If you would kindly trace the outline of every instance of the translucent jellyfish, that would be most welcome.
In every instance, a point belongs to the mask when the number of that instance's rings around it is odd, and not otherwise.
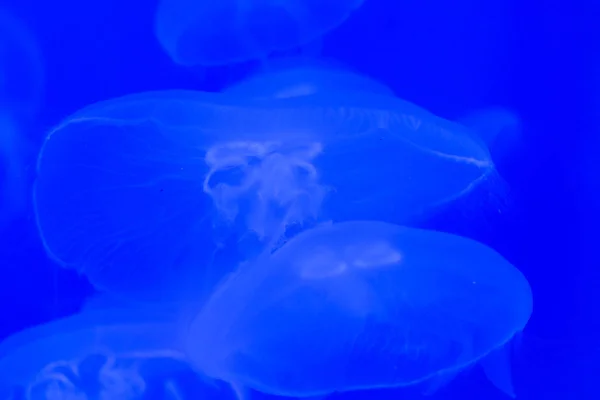
[[[37,399],[60,399],[69,400],[93,398],[108,399],[132,399],[144,392],[146,384],[139,370],[142,360],[153,358],[184,358],[180,353],[170,347],[175,342],[172,332],[162,328],[159,316],[146,313],[122,311],[114,310],[88,312],[25,330],[10,337],[0,344],[0,391],[5,397],[11,393],[14,398]],[[157,347],[160,342],[164,348]]]
[[[281,59],[270,63],[267,67],[245,79],[226,88],[224,92],[232,95],[259,98],[274,98],[279,99],[303,96],[341,96],[348,93],[355,96],[359,93],[394,96],[393,90],[370,77],[359,74],[340,64],[327,60],[298,57]],[[500,160],[504,161],[522,149],[523,142],[522,133],[522,123],[516,112],[503,107],[498,106],[474,111],[461,118],[458,122],[473,131],[490,149],[495,161]]]
[[[187,341],[187,355],[196,368],[209,376],[231,382],[241,394],[247,387],[270,394],[298,397],[306,397],[353,390],[424,385],[428,394],[469,366],[480,362],[491,381],[507,394],[514,396],[505,344],[525,327],[532,310],[532,296],[528,282],[518,270],[492,249],[472,240],[449,234],[403,227],[381,222],[347,222],[316,228],[299,234],[274,253],[241,268],[221,285],[190,325]]]
[[[137,307],[119,309],[87,310],[79,314],[19,332],[0,343],[0,395],[2,399],[49,400],[84,400],[88,399],[109,400],[134,400],[147,393],[149,380],[155,377],[167,377],[169,372],[173,373],[182,368],[188,368],[183,353],[175,347],[180,341],[177,331],[173,329],[173,314]],[[172,380],[162,382],[171,386],[163,390],[174,390]]]
[[[156,14],[155,33],[163,48],[176,63],[189,66],[196,65],[210,66],[221,65],[262,58],[275,51],[287,50],[307,43],[318,38],[339,25],[348,17],[350,13],[361,5],[364,0],[227,0],[218,2],[207,0],[161,0]]]
[[[349,92],[355,95],[359,93],[395,96],[390,88],[371,78],[354,72],[338,64],[318,59],[290,58],[273,63],[266,69],[246,79],[227,88],[225,92],[233,95],[260,98],[285,98],[314,95],[331,96]]]
[[[148,294],[162,299],[168,293],[198,295],[198,281],[213,283],[241,260],[250,259],[267,247],[274,248],[293,231],[332,220],[372,219],[403,223],[417,215],[472,191],[496,172],[485,145],[465,127],[443,119],[398,98],[361,92],[327,96],[299,96],[281,99],[255,99],[216,93],[168,91],[136,94],[99,103],[73,114],[50,132],[39,155],[34,200],[38,228],[48,254],[61,265],[86,275],[97,288],[136,295]]]

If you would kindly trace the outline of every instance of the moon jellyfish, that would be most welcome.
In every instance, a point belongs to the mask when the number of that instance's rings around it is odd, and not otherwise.
[[[168,91],[136,94],[92,105],[70,116],[50,132],[39,154],[34,199],[37,223],[47,253],[62,266],[83,273],[97,288],[136,296],[197,295],[200,291],[198,281],[213,283],[241,261],[250,259],[268,247],[275,248],[292,232],[329,221],[364,219],[404,223],[415,215],[469,193],[496,170],[486,148],[467,128],[443,119],[398,98],[364,93],[324,96],[303,96],[280,99],[254,99],[218,93]]]
[[[275,68],[268,68],[226,88],[224,93],[244,97],[264,99],[281,99],[306,96],[318,96],[333,99],[345,96],[371,95],[396,97],[390,88],[371,78],[357,73],[336,63],[332,63],[321,59],[306,59],[301,57],[297,58],[279,60]],[[469,132],[476,139],[481,141],[480,145],[485,148],[492,147],[494,158],[509,152],[504,148],[499,152],[497,143],[515,143],[514,137],[508,140],[504,140],[516,131],[519,121],[515,114],[503,108],[494,108],[478,110],[462,118],[458,121],[462,129]],[[496,173],[492,172],[485,177],[488,189],[493,190],[489,199],[492,207],[502,210],[505,199],[505,183]],[[471,191],[472,187],[456,197]],[[474,182],[474,186],[478,186],[481,181]],[[385,219],[382,214],[378,218]]]
[[[209,376],[233,383],[241,393],[246,387],[270,394],[297,397],[319,396],[335,392],[426,384],[434,388],[469,366],[478,363],[483,364],[489,379],[506,393],[513,395],[504,345],[527,324],[532,310],[532,297],[528,282],[518,270],[492,249],[472,240],[449,234],[403,227],[381,222],[345,222],[302,232],[271,255],[266,255],[255,263],[244,265],[217,289],[191,324],[187,340],[187,355],[196,368]]]
[[[160,44],[176,63],[188,66],[199,65],[207,66],[228,64],[262,58],[275,51],[287,50],[307,43],[318,38],[339,25],[348,17],[350,13],[361,5],[364,0],[227,0],[218,2],[207,0],[190,1],[186,0],[161,0],[156,13],[155,32]]]
[[[308,60],[293,58],[278,62],[279,64],[246,79],[227,88],[225,92],[233,95],[260,98],[285,98],[314,95],[339,95],[345,92],[349,92],[355,95],[359,93],[395,96],[389,88],[377,81],[366,76],[355,73],[348,69],[319,60]]]
[[[88,399],[109,400],[134,400],[147,393],[150,378],[161,376],[167,377],[169,372],[186,367],[184,354],[175,347],[180,341],[178,331],[174,330],[170,313],[136,307],[132,308],[97,310],[88,310],[72,316],[19,332],[0,343],[0,395],[3,399],[48,400],[84,400]],[[164,387],[163,391],[173,390],[173,381],[167,380],[163,386],[169,384],[170,388]]]

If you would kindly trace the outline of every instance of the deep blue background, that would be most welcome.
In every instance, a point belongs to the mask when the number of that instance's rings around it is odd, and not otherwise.
[[[510,187],[511,205],[501,216],[477,219],[477,226],[469,228],[476,238],[496,248],[526,274],[534,291],[535,311],[514,361],[516,386],[521,399],[595,399],[600,357],[600,279],[598,258],[594,253],[597,212],[593,196],[600,191],[596,154],[600,148],[596,123],[600,102],[595,96],[600,88],[600,47],[593,26],[600,17],[598,9],[585,3],[500,0],[494,2],[425,0],[366,0],[363,8],[324,41],[323,54],[342,61],[390,85],[398,95],[450,119],[489,105],[506,105],[517,111],[524,121],[523,147],[499,166]],[[138,91],[177,88],[215,90],[244,72],[234,68],[196,72],[173,65],[159,47],[151,29],[156,1],[128,0],[0,0],[1,4],[26,21],[37,36],[44,56],[46,79],[43,110],[28,132],[29,138],[39,144],[47,128],[80,107],[96,101]],[[0,257],[0,336],[75,310],[90,290],[84,281],[51,265],[39,247],[29,213],[1,233]],[[439,398],[460,399],[502,399],[476,370],[439,393]]]

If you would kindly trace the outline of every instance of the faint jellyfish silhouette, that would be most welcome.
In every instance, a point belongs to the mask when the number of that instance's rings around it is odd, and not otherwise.
[[[524,143],[523,130],[523,124],[520,118],[516,112],[503,107],[492,107],[487,109],[474,112],[462,118],[459,122],[467,126],[475,127],[475,133],[481,137],[490,149],[491,152],[497,162],[505,162],[509,161],[511,157],[522,152]]]
[[[293,230],[330,220],[371,219],[405,223],[416,215],[468,193],[496,172],[486,147],[466,129],[397,98],[361,92],[262,100],[216,93],[169,91],[137,94],[92,105],[72,115],[50,132],[39,155],[34,197],[37,224],[47,253],[62,266],[84,273],[97,288],[135,296],[148,295],[163,298],[169,294],[197,296],[199,279],[210,286],[241,260],[249,259],[266,247],[275,248]],[[215,273],[207,280],[207,269]]]
[[[191,1],[187,0],[161,0],[156,13],[155,26],[155,34],[163,48],[176,63],[188,66],[200,65],[205,66],[222,65],[263,58],[273,52],[287,50],[307,43],[322,36],[342,23],[365,0],[228,0],[217,2],[206,0]]]
[[[42,58],[35,39],[23,22],[4,10],[0,9],[0,211],[0,225],[22,213],[28,202],[30,183],[27,178],[27,164],[31,155],[31,146],[27,131],[31,126],[31,121],[40,107],[43,79]]]
[[[110,400],[131,400],[144,398],[152,393],[165,393],[165,397],[159,398],[184,399],[177,376],[189,369],[185,356],[177,347],[181,341],[175,315],[165,309],[137,306],[131,307],[84,310],[78,314],[19,332],[0,343],[0,393],[3,399],[46,400],[82,400],[87,399]],[[214,389],[198,381],[192,384],[209,393]]]
[[[0,227],[10,221],[23,212],[27,205],[29,200],[28,195],[30,187],[30,183],[27,178],[27,151],[26,138],[22,137],[22,131],[19,127],[17,121],[9,113],[4,110],[0,110]]]
[[[297,397],[308,397],[353,390],[423,385],[429,394],[469,366],[480,362],[491,382],[507,394],[514,396],[505,345],[526,326],[532,310],[532,297],[529,283],[518,270],[492,249],[472,240],[449,234],[403,227],[381,222],[347,222],[318,228],[299,234],[274,253],[242,267],[217,289],[190,326],[187,342],[187,355],[196,368],[211,377],[232,383],[242,397],[246,387],[270,394]]]
[[[271,63],[267,68],[225,89],[224,92],[232,95],[259,98],[276,98],[280,99],[294,97],[316,95],[322,95],[326,96],[339,95],[344,92],[371,94],[395,96],[393,91],[381,83],[369,77],[356,73],[337,62],[321,59],[309,59],[301,57],[294,57],[281,59]]]
[[[18,118],[25,118],[30,117],[38,111],[41,104],[41,99],[44,80],[44,75],[42,55],[36,39],[25,23],[5,10],[0,9],[0,109],[8,110]]]

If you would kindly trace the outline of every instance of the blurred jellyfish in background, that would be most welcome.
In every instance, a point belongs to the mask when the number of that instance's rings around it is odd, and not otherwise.
[[[5,224],[23,212],[27,206],[29,189],[27,180],[26,149],[23,136],[21,137],[22,132],[18,127],[17,121],[13,118],[7,110],[0,110],[0,130],[1,134],[0,151],[0,169],[1,173],[0,178],[0,227],[4,227]]]
[[[156,13],[155,28],[156,35],[163,48],[176,63],[187,66],[206,66],[223,65],[264,58],[273,52],[291,49],[308,43],[322,36],[342,23],[365,0],[226,0],[222,1],[200,0],[161,0]]]
[[[136,305],[130,306],[84,309],[81,313],[21,331],[8,338],[0,344],[0,395],[4,399],[97,400],[131,400],[145,398],[154,398],[178,400],[198,397],[198,393],[213,398],[228,398],[222,395],[216,397],[219,387],[206,385],[188,366],[184,354],[176,346],[181,342],[179,330],[174,329],[173,314],[163,309]],[[194,396],[185,396],[190,391]]]
[[[464,369],[475,364],[481,364],[489,380],[503,392],[514,398],[507,345],[526,325],[532,311],[531,289],[526,279],[518,270],[495,251],[475,241],[446,233],[422,230],[373,221],[359,222],[355,221],[320,227],[301,233],[275,252],[243,266],[217,289],[190,325],[187,340],[187,355],[196,368],[209,376],[232,383],[240,394],[249,388],[270,394],[294,397],[311,397],[346,391],[419,385],[427,395],[449,382]]]
[[[168,91],[136,94],[95,104],[70,116],[50,132],[39,155],[34,200],[38,228],[48,254],[61,265],[85,275],[97,288],[137,296],[205,292],[197,289],[199,281],[212,286],[225,271],[268,248],[274,249],[299,230],[329,221],[364,219],[406,223],[416,216],[469,193],[495,174],[494,164],[484,143],[467,129],[386,93],[350,92],[330,92],[326,95],[260,99],[200,92]],[[343,78],[360,83],[360,78],[348,76]]]
[[[16,115],[21,118],[29,117],[38,112],[41,105],[44,76],[42,56],[35,37],[25,24],[6,10],[0,9],[0,72],[0,103],[3,109],[9,109]]]
[[[276,59],[265,68],[258,71],[241,81],[233,84],[223,90],[226,93],[241,97],[282,99],[286,98],[317,95],[328,96],[337,96],[346,92],[354,95],[362,93],[369,95],[373,94],[394,96],[393,91],[381,83],[367,76],[359,74],[338,62],[321,58],[291,57]]]
[[[521,118],[513,111],[503,107],[493,107],[488,109],[474,112],[460,119],[459,122],[467,126],[478,127],[477,134],[482,138],[489,148],[494,159],[497,164],[503,164],[509,162],[511,158],[518,154],[522,151],[524,143],[522,133],[523,128]]]
[[[40,108],[43,81],[42,58],[35,39],[22,22],[7,11],[0,9],[0,223],[6,222],[23,212],[29,201],[30,183],[28,177],[34,154],[28,129],[32,128],[32,121]]]

